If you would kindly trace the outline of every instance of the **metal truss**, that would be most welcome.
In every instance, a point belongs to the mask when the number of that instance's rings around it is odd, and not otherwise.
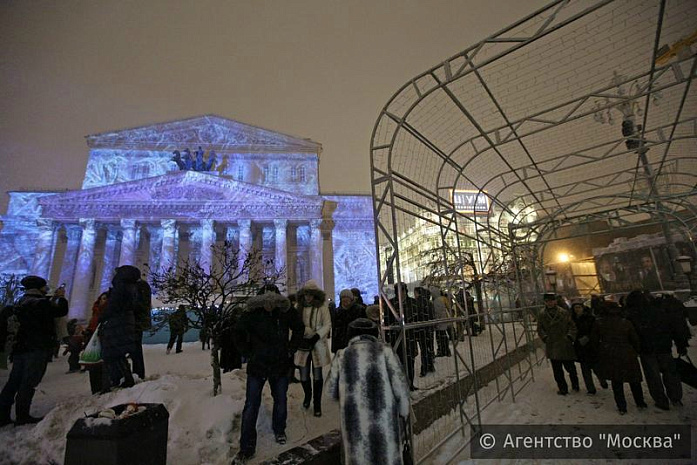
[[[437,230],[436,247],[429,252],[442,266],[441,289],[454,293],[464,286],[477,293],[479,308],[453,298],[453,313],[445,322],[461,333],[475,320],[488,323],[488,342],[467,336],[453,340],[452,379],[459,395],[453,400],[458,419],[450,431],[414,447],[417,463],[430,457],[457,432],[468,440],[470,428],[479,425],[481,410],[495,400],[514,395],[531,379],[537,358],[533,321],[535,306],[529,297],[543,289],[542,252],[549,241],[659,224],[667,236],[678,230],[691,244],[697,227],[697,96],[692,82],[697,74],[696,2],[687,0],[557,0],[408,81],[388,100],[376,122],[371,139],[371,165],[379,280],[384,312],[392,312],[401,323],[392,330],[427,329],[424,323],[405,323],[403,303],[387,304],[394,282],[409,281],[412,285],[429,275],[428,267],[414,265],[414,237],[420,228]],[[453,195],[458,189],[486,195],[492,207],[489,216],[459,211]],[[496,394],[487,393],[482,378],[491,367],[501,375],[489,381]],[[530,354],[522,360],[514,357],[523,346]],[[470,269],[457,264],[470,263]]]

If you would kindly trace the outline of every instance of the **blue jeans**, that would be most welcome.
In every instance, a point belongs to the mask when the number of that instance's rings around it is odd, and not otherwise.
[[[9,411],[16,400],[16,415],[18,419],[24,418],[28,417],[31,404],[36,388],[41,381],[45,373],[47,365],[47,356],[52,352],[49,350],[36,350],[13,355],[13,366],[9,377],[0,395],[0,409],[9,416]]]
[[[257,435],[256,426],[259,410],[261,403],[261,396],[264,385],[268,379],[272,396],[274,400],[272,418],[272,427],[275,434],[285,433],[287,414],[287,393],[289,381],[287,376],[282,376],[266,378],[247,374],[246,395],[245,403],[242,415],[240,446],[240,451],[253,453],[256,449]]]

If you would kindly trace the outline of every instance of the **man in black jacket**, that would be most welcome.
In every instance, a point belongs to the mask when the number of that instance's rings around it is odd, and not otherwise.
[[[406,343],[404,347],[400,338],[401,329],[394,329],[386,332],[386,336],[391,344],[394,351],[398,356],[407,376],[412,391],[417,389],[414,384],[414,370],[415,358],[417,351],[416,335],[414,329],[406,329],[405,334]],[[396,296],[389,300],[395,311],[399,311],[399,302],[401,298],[403,304],[404,324],[416,323],[418,316],[418,308],[416,300],[408,295],[408,288],[405,282],[401,282],[394,285]],[[400,323],[389,308],[385,313],[385,324],[388,326],[396,326]]]
[[[629,312],[629,319],[634,325],[640,339],[640,359],[650,394],[659,409],[669,410],[669,402],[676,406],[682,406],[682,384],[679,377],[672,354],[673,342],[679,355],[683,355],[687,352],[689,333],[680,307],[681,303],[670,297],[655,299],[650,294],[639,291],[633,291],[628,295],[626,304]]]
[[[54,319],[68,314],[68,304],[64,296],[65,291],[61,288],[57,289],[53,297],[46,297],[49,290],[46,280],[37,276],[26,276],[20,283],[26,291],[14,309],[19,325],[12,353],[13,364],[11,373],[0,395],[0,427],[11,423],[10,413],[12,405],[15,403],[16,425],[20,425],[37,423],[43,419],[30,416],[31,404],[36,388],[42,379],[46,370],[47,362],[57,341]]]
[[[242,314],[235,328],[235,341],[241,353],[248,358],[247,369],[246,397],[242,416],[240,449],[232,464],[244,464],[255,454],[257,438],[256,425],[264,384],[268,381],[274,401],[272,417],[272,427],[278,444],[286,444],[287,393],[293,348],[298,345],[303,336],[305,326],[297,310],[291,307],[288,299],[274,292],[268,292],[249,299],[247,303],[247,311]],[[294,334],[289,342],[290,330]]]

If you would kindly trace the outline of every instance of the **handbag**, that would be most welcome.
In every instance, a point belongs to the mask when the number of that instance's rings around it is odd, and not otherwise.
[[[680,377],[681,381],[687,385],[697,389],[697,368],[692,362],[689,356],[685,355],[686,361],[681,357],[676,358],[675,361],[676,369]]]
[[[97,364],[102,362],[101,349],[101,343],[100,339],[98,335],[99,333],[100,324],[95,331],[84,350],[80,354],[79,360],[79,364],[84,365],[92,365]]]
[[[309,349],[299,348],[294,355],[294,365],[298,367],[305,367],[307,364],[309,356],[311,352]]]

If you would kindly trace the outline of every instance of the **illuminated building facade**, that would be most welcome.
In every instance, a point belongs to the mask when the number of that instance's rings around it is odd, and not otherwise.
[[[377,293],[374,229],[370,196],[348,195],[322,196],[319,187],[319,158],[323,147],[314,142],[211,115],[88,136],[89,156],[82,189],[63,192],[10,192],[10,202],[0,235],[0,273],[33,274],[48,277],[51,283],[65,283],[71,303],[71,317],[85,318],[96,296],[109,287],[114,267],[125,264],[158,268],[176,264],[185,257],[195,258],[205,265],[211,261],[210,245],[227,240],[243,250],[259,249],[278,266],[287,268],[286,285],[288,292],[295,292],[307,279],[315,279],[331,298],[339,289],[357,287],[370,297]]]

